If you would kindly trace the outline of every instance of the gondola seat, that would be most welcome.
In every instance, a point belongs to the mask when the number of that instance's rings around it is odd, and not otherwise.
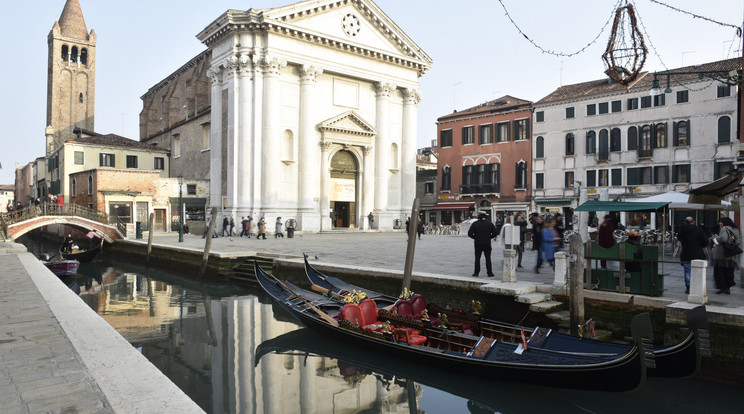
[[[375,301],[371,299],[366,299],[361,302],[359,306],[361,310],[364,322],[363,329],[370,331],[376,331],[382,328],[382,323],[378,321],[378,310],[377,305]]]
[[[350,303],[343,306],[341,312],[343,319],[352,323],[353,325],[361,327],[365,325],[362,311],[359,305]]]
[[[396,341],[404,341],[411,345],[420,345],[425,343],[428,337],[420,335],[418,331],[413,330],[409,328],[404,329],[395,329],[393,333],[394,337]]]
[[[403,299],[399,299],[394,305],[398,315],[403,317],[412,318],[413,316],[413,309],[411,303],[408,301]]]

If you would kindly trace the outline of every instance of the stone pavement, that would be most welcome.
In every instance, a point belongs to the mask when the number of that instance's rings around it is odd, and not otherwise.
[[[21,245],[10,243],[0,243],[0,378],[0,413],[202,413],[202,410],[53,274]]]
[[[403,273],[407,244],[405,232],[388,233],[355,231],[340,231],[315,234],[295,234],[293,238],[276,238],[270,235],[264,240],[257,240],[254,235],[250,239],[238,237],[223,237],[212,239],[211,253],[228,256],[254,255],[259,253],[302,257],[303,251],[309,255],[312,263],[343,266],[353,268],[369,268],[389,270],[393,273]],[[474,260],[472,240],[465,236],[443,235],[424,235],[416,244],[413,269],[414,275],[423,274],[435,275],[440,278],[487,283],[499,282],[502,276],[503,248],[498,240],[494,242],[492,255],[495,278],[487,278],[483,258],[479,278],[472,278]],[[672,257],[670,247],[658,270],[664,275],[664,291],[661,301],[669,303],[686,301],[683,271],[678,258]],[[717,306],[737,309],[737,313],[744,313],[744,290],[737,270],[737,286],[731,289],[731,295],[717,294],[713,280],[713,270],[710,265],[707,270],[708,307]],[[536,251],[526,250],[523,255],[522,268],[517,269],[517,281],[551,286],[553,280],[552,270],[545,265],[538,275],[534,271],[537,256]],[[205,241],[200,235],[186,234],[183,242],[179,244],[177,235],[158,235],[153,238],[153,244],[203,252]],[[130,241],[147,244],[146,239]]]

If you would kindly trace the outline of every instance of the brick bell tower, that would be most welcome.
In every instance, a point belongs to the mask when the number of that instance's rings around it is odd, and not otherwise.
[[[55,22],[48,36],[47,110],[46,131],[46,155],[48,155],[62,144],[73,136],[73,128],[78,127],[92,131],[94,130],[95,87],[95,53],[96,35],[93,29],[88,33],[81,8],[78,0],[67,0],[59,20]]]

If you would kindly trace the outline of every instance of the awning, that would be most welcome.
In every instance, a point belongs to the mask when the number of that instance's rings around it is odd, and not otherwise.
[[[501,203],[497,202],[491,204],[490,208],[496,211],[529,211],[529,203],[525,203],[507,202]],[[483,207],[480,208],[483,209]]]
[[[466,211],[475,208],[473,202],[461,203],[439,203],[434,206],[432,210],[435,211]]]
[[[572,199],[560,198],[546,198],[542,199],[536,199],[535,201],[537,205],[567,205],[572,203]]]
[[[720,203],[720,198],[735,191],[736,191],[739,185],[738,176],[737,174],[728,174],[726,176],[697,188],[689,190],[690,196],[689,203],[702,203],[711,204]]]
[[[670,204],[669,202],[634,202],[612,201],[605,201],[589,200],[577,207],[574,211],[584,211],[595,212],[599,211],[616,212],[641,211],[656,211]]]

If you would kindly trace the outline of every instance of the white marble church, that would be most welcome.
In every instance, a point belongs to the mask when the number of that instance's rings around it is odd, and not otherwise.
[[[277,216],[296,219],[299,231],[314,232],[342,228],[369,228],[368,213],[374,213],[374,229],[391,230],[395,222],[409,216],[415,193],[415,166],[417,139],[417,105],[421,98],[418,80],[433,62],[374,2],[367,0],[311,0],[271,9],[227,10],[196,36],[208,47],[208,63],[204,67],[211,84],[209,113],[194,121],[208,124],[209,148],[197,150],[209,156],[210,204],[239,219],[243,216],[264,217],[270,230]],[[188,176],[190,165],[178,165],[179,158],[195,160],[184,153],[189,147],[179,142],[179,148],[172,148],[174,175]],[[176,133],[159,131],[159,137]]]

